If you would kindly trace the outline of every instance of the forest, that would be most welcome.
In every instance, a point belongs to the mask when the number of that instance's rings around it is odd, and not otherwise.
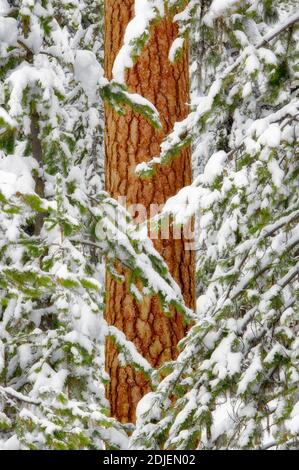
[[[299,450],[299,0],[0,0],[0,450],[201,450]]]

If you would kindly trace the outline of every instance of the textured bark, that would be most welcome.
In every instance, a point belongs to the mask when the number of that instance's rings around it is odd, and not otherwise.
[[[137,164],[158,155],[163,137],[172,129],[175,122],[183,119],[188,111],[187,104],[189,100],[188,49],[185,48],[182,58],[174,65],[170,64],[168,58],[169,49],[177,34],[177,26],[169,19],[165,19],[153,28],[150,41],[135,65],[127,74],[127,84],[131,92],[137,92],[151,101],[158,109],[163,125],[163,130],[157,131],[142,117],[128,108],[124,116],[117,115],[109,106],[105,107],[106,190],[114,197],[125,196],[128,204],[143,204],[148,210],[151,203],[162,204],[184,186],[191,183],[192,175],[190,149],[184,149],[179,157],[169,167],[160,169],[152,179],[142,180],[133,173]],[[124,332],[128,340],[132,341],[143,356],[155,367],[177,356],[177,343],[186,333],[180,313],[174,312],[172,318],[168,318],[161,312],[159,301],[156,297],[145,299],[141,306],[128,294],[128,274],[124,284],[118,284],[107,272],[106,279],[106,318],[109,324],[115,325]],[[130,367],[120,367],[114,345],[108,341],[106,352],[106,368],[111,378],[107,393],[111,406],[111,414],[123,422],[134,422],[137,403],[144,394],[150,390],[148,382],[141,373],[137,373]],[[155,246],[165,259],[174,278],[181,287],[186,304],[193,308],[195,296],[194,253],[185,249],[184,240],[176,240],[172,237],[167,240],[154,240]],[[105,0],[105,71],[107,78],[111,79],[112,68],[115,57],[121,46],[126,26],[133,13],[134,0]]]

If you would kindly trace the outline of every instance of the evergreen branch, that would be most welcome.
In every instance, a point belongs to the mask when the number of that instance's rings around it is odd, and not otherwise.
[[[26,403],[35,405],[39,405],[42,403],[41,401],[32,399],[26,396],[10,387],[4,387],[0,386],[0,393],[11,397],[19,401],[22,401]]]
[[[260,447],[260,450],[266,450],[270,449],[274,447],[277,447],[282,444],[275,440],[274,440]],[[287,441],[283,443],[283,445],[287,446],[289,444],[295,439],[299,436],[299,432],[298,434]]]
[[[253,279],[256,279],[266,272],[269,269],[273,266],[273,260],[269,258],[262,264],[262,267],[257,271],[259,272],[254,273],[250,276],[249,276],[238,284],[235,289],[231,297],[231,300],[234,301],[240,294],[243,290],[247,288],[250,283]],[[297,245],[299,244],[299,236],[293,238],[290,243],[286,244],[283,251],[278,255],[282,256],[285,253],[291,250]]]
[[[31,63],[33,63],[33,58],[35,55],[31,49],[22,41],[19,38],[17,41],[18,45],[26,51],[27,55],[27,60]],[[57,60],[59,60],[60,59],[56,56],[46,51],[42,50],[41,50],[37,53],[39,54],[48,56]]]
[[[293,214],[280,218],[278,222],[267,227],[265,227],[259,237],[254,241],[254,247],[256,247],[260,242],[268,237],[271,237],[275,232],[283,227],[288,224],[295,221],[299,218],[299,211],[295,211]],[[241,274],[241,270],[249,256],[253,248],[252,246],[247,252],[238,265],[236,271]],[[224,301],[228,299],[232,289],[234,285],[239,278],[233,280],[229,286],[227,292],[225,296]]]

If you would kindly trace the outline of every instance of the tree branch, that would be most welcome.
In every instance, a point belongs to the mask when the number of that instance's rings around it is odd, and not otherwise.
[[[270,41],[283,32],[291,26],[298,22],[299,22],[299,14],[298,12],[289,17],[281,24],[276,28],[275,28],[263,37],[259,43],[258,42],[257,48],[261,47]]]
[[[0,386],[0,393],[7,395],[17,400],[22,401],[29,404],[40,405],[41,403],[41,401],[32,399],[26,396],[10,387],[4,387]]]

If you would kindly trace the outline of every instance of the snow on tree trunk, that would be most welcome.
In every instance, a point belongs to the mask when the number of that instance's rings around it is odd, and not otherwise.
[[[181,188],[190,184],[192,176],[190,148],[185,148],[171,166],[160,169],[152,179],[141,179],[134,172],[136,165],[152,158],[160,153],[160,145],[165,135],[171,131],[175,122],[184,119],[188,113],[189,87],[188,56],[188,48],[185,44],[181,57],[173,65],[169,60],[169,50],[178,33],[178,26],[167,16],[152,27],[150,39],[135,65],[126,73],[126,82],[130,92],[140,94],[154,104],[160,114],[163,130],[157,130],[140,115],[131,109],[127,109],[125,115],[119,115],[109,106],[105,107],[106,190],[115,198],[126,197],[127,206],[141,203],[146,209],[148,218],[151,204],[162,205]],[[117,282],[108,271],[106,277],[106,318],[109,324],[117,327],[124,332],[128,340],[132,341],[140,352],[155,368],[167,361],[177,357],[177,342],[185,335],[186,329],[180,313],[173,310],[171,319],[163,314],[158,297],[147,298],[140,304],[133,298],[128,288],[129,275],[125,272],[126,282],[121,284]],[[111,414],[123,422],[134,422],[136,406],[142,396],[150,390],[150,385],[141,372],[135,372],[130,366],[121,367],[118,361],[116,347],[108,340],[106,355],[106,367],[111,379],[107,392],[111,407]],[[171,229],[170,239],[156,239],[153,243],[165,260],[173,277],[180,286],[186,303],[190,308],[194,308],[195,296],[194,252],[185,249],[185,238],[175,239]],[[114,60],[122,44],[126,27],[134,13],[134,0],[105,0],[105,75],[111,81]]]

